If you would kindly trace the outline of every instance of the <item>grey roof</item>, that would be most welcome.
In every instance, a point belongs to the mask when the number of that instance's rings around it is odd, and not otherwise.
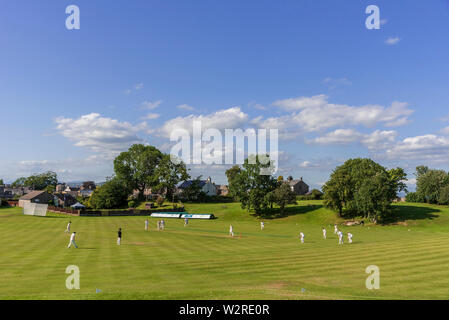
[[[184,189],[190,187],[194,181],[195,180],[188,180],[186,181],[185,181],[180,185],[177,187],[180,189]],[[207,181],[205,180],[200,180],[199,183],[199,187],[201,187],[201,188],[205,185]]]
[[[303,180],[299,179],[293,179],[295,180],[288,181],[288,180],[284,182],[286,182],[291,186],[293,186],[297,184],[302,182],[303,183],[306,185],[307,185]]]
[[[33,191],[19,198],[19,200],[31,200],[36,197],[42,194],[43,193],[47,192],[45,191]]]

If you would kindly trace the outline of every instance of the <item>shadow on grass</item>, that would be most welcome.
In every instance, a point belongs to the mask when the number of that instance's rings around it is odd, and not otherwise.
[[[382,224],[389,224],[403,222],[407,220],[422,220],[427,219],[431,220],[440,216],[436,214],[441,211],[435,208],[412,206],[414,205],[402,205],[400,206],[394,206],[392,209],[391,215],[382,222]]]
[[[283,213],[281,213],[280,208],[274,208],[268,212],[265,213],[260,216],[260,218],[265,219],[273,219],[282,218],[295,215],[301,214],[305,214],[319,209],[323,207],[323,205],[319,204],[311,204],[307,205],[299,205],[289,206],[285,208]]]

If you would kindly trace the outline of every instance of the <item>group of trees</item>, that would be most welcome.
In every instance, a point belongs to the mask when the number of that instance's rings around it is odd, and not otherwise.
[[[57,174],[52,171],[49,171],[39,174],[32,175],[28,177],[22,177],[15,180],[11,185],[13,188],[20,187],[28,187],[34,190],[45,190],[50,193],[55,191],[56,186],[58,183]]]
[[[430,169],[426,166],[418,166],[415,173],[416,179],[416,192],[407,193],[406,200],[408,202],[418,202],[435,204],[448,205],[449,203],[449,173],[443,170]]]
[[[272,174],[274,170],[273,164],[267,156],[252,155],[247,158],[242,166],[234,166],[226,171],[226,175],[228,179],[229,189],[230,195],[237,201],[241,203],[242,208],[252,211],[257,215],[264,213],[269,213],[273,208],[275,202],[280,208],[282,214],[286,205],[290,203],[294,203],[296,199],[294,194],[291,190],[289,185],[275,179]]]
[[[323,187],[325,206],[338,212],[340,216],[362,216],[374,220],[378,220],[384,218],[389,214],[392,201],[397,198],[398,193],[406,190],[406,172],[401,168],[388,170],[382,166],[370,159],[362,159],[358,158],[349,160],[334,170],[329,179]]]
[[[164,193],[166,198],[171,199],[176,185],[180,182],[190,178],[185,165],[182,161],[172,161],[169,154],[165,154],[153,146],[139,144],[135,144],[130,147],[128,151],[122,153],[114,159],[114,171],[115,175],[107,180],[105,184],[94,191],[89,201],[88,205],[93,208],[115,208],[127,205],[129,196],[134,190],[138,191],[139,200],[143,200],[145,190],[151,189],[154,192]]]

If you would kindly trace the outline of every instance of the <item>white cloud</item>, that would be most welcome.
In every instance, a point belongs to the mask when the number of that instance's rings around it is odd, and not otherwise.
[[[410,122],[408,118],[414,111],[407,108],[407,103],[394,101],[389,107],[384,107],[380,105],[373,105],[353,106],[329,103],[327,95],[316,95],[318,96],[293,98],[275,101],[273,104],[284,110],[292,112],[290,115],[277,118],[270,118],[264,121],[259,120],[260,126],[271,126],[283,123],[279,128],[291,127],[297,131],[310,132],[315,132],[334,127],[357,126],[373,127],[375,125],[380,124],[389,127],[404,125]]]
[[[53,171],[57,173],[59,181],[89,180],[93,180],[99,182],[105,181],[106,177],[111,175],[113,171],[111,160],[107,157],[97,155],[85,158],[71,158],[56,160],[26,160],[18,162],[14,165],[15,177],[26,176],[47,171]]]
[[[388,45],[393,45],[397,44],[400,40],[400,38],[398,37],[391,37],[387,39],[386,38],[385,43]]]
[[[316,138],[307,142],[312,143],[325,145],[336,144],[346,144],[351,143],[357,141],[361,138],[362,134],[352,129],[338,129],[334,131],[326,134],[326,135]]]
[[[177,108],[183,110],[192,111],[196,109],[194,107],[187,104],[181,104],[183,105],[178,105]]]
[[[218,111],[212,114],[195,116],[196,115],[190,115],[186,117],[177,117],[166,122],[160,130],[161,134],[166,137],[169,138],[172,132],[177,129],[184,129],[191,133],[192,129],[193,121],[200,121],[203,129],[214,128],[219,130],[244,128],[248,121],[248,115],[241,111],[240,107],[234,107],[227,109]]]
[[[365,145],[370,151],[386,149],[395,143],[395,140],[397,136],[397,132],[395,131],[385,131],[377,130],[372,133],[367,135],[365,135],[361,141],[363,145]]]
[[[449,137],[439,136],[431,134],[427,135],[406,138],[386,150],[387,157],[396,160],[400,159],[411,160],[425,160],[441,162],[449,162]]]
[[[138,138],[136,134],[145,124],[135,126],[127,122],[121,122],[114,119],[102,117],[97,113],[84,115],[77,119],[66,118],[62,117],[56,118],[57,128],[62,135],[75,143],[75,146],[82,147],[93,151],[112,156],[121,151],[125,150],[131,145],[135,143],[142,143],[142,140]]]
[[[351,144],[349,143],[359,142],[366,147],[371,151],[376,151],[383,150],[394,145],[397,134],[397,131],[385,131],[377,130],[369,134],[363,134],[353,129],[338,129],[324,135],[311,140],[307,140],[307,142],[313,144],[328,145]]]
[[[327,96],[323,94],[310,97],[305,97],[291,98],[282,100],[278,100],[273,103],[273,105],[279,107],[284,110],[289,111],[295,111],[310,108],[317,108],[325,106],[327,103]]]
[[[151,110],[155,109],[155,108],[159,107],[159,106],[163,101],[161,100],[159,100],[154,102],[148,101],[146,101],[142,102],[142,109]]]
[[[441,133],[445,135],[449,135],[449,126],[446,127],[441,130]]]
[[[148,113],[146,116],[142,117],[142,120],[151,120],[156,119],[160,117],[160,114],[154,113]]]

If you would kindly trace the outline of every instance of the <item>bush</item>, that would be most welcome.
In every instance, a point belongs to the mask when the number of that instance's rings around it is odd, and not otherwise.
[[[323,194],[320,190],[316,189],[313,189],[309,194],[296,196],[296,198],[298,201],[303,200],[322,200]]]
[[[422,200],[418,193],[414,192],[408,192],[406,196],[406,202],[413,203],[419,203],[424,202],[423,198]]]
[[[136,208],[137,206],[137,202],[133,200],[129,200],[131,201],[128,201],[128,207],[131,208]]]

